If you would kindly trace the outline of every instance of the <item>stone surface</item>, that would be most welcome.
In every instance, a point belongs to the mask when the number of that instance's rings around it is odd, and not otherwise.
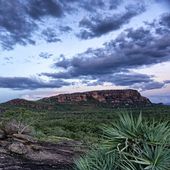
[[[11,146],[10,144],[8,148],[10,152],[18,154],[21,154],[22,155],[27,153],[27,148],[23,143],[15,142],[16,143],[12,143]]]
[[[60,143],[56,144],[48,142],[40,142],[36,141],[33,137],[27,134],[10,134],[12,135],[7,135],[2,139],[0,139],[0,170],[35,170],[73,170],[74,168],[74,160],[79,157],[83,152],[87,151],[87,147],[82,144],[81,142],[70,140],[60,141]],[[0,131],[4,132],[0,128]]]
[[[20,170],[18,169],[27,170],[73,170],[74,168],[74,160],[87,150],[87,148],[80,143],[75,141],[69,141],[61,142],[58,144],[43,142],[39,142],[33,143],[28,145],[28,144],[17,143],[13,142],[12,138],[7,141],[11,143],[9,144],[8,142],[8,146],[4,146],[4,147],[0,146],[0,170]],[[76,145],[79,143],[81,145]]]

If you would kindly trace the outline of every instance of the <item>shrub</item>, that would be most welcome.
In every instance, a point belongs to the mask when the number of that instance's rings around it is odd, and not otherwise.
[[[30,127],[31,126],[23,122],[18,121],[13,119],[13,120],[6,121],[1,124],[1,130],[2,130],[4,131],[6,135],[19,134],[31,134],[32,132],[32,128]]]
[[[163,122],[149,121],[143,120],[141,115],[137,118],[135,118],[131,115],[125,114],[121,114],[119,119],[116,123],[109,127],[107,126],[103,127],[104,137],[105,141],[100,148],[93,150],[85,156],[76,161],[76,169],[79,170],[146,170],[170,170],[170,127],[168,122]]]

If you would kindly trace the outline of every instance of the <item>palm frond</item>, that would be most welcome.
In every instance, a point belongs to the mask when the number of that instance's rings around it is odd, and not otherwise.
[[[93,150],[87,155],[76,162],[76,166],[78,170],[170,170],[170,127],[168,122],[145,121],[142,118],[141,113],[138,118],[132,116],[132,114],[121,114],[118,121],[110,126],[104,126],[103,130],[105,142],[101,145],[103,146],[97,150]]]

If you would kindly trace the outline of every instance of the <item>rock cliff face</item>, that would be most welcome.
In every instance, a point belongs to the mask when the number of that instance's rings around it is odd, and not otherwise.
[[[55,96],[47,98],[42,99],[42,101],[46,102],[64,103],[71,103],[90,102],[94,102],[110,104],[114,106],[119,106],[123,105],[127,106],[134,105],[134,106],[141,105],[151,105],[151,104],[150,100],[145,97],[141,96],[141,95],[138,91],[129,89],[127,90],[110,90],[94,91],[79,93],[66,94],[62,94]]]
[[[53,110],[57,104],[80,104],[84,103],[93,104],[106,104],[113,107],[126,106],[148,106],[152,104],[148,98],[141,96],[141,94],[136,90],[129,89],[125,90],[108,90],[94,91],[78,93],[64,94],[62,94],[46,98],[36,101],[29,101],[21,99],[15,99],[7,102],[1,105],[23,107],[31,109],[42,110]],[[0,112],[3,112],[2,108],[1,110],[0,108]]]

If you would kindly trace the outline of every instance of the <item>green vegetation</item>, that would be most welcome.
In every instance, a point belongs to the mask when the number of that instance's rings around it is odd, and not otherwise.
[[[130,108],[113,108],[108,106],[93,104],[85,104],[58,104],[53,109],[33,108],[26,106],[20,106],[20,107],[8,105],[0,105],[1,114],[0,112],[1,119],[0,121],[4,126],[9,122],[16,122],[21,125],[16,129],[19,133],[23,131],[23,128],[28,126],[32,133],[38,140],[43,141],[57,142],[63,140],[74,140],[81,141],[88,146],[91,151],[88,154],[77,161],[77,170],[141,170],[145,169],[152,170],[169,170],[170,154],[169,147],[170,139],[170,132],[168,123],[162,123],[170,121],[170,106],[156,105],[146,107]],[[142,113],[143,119],[140,117],[138,118],[139,113]],[[105,127],[102,130],[101,127]]]
[[[113,108],[104,106],[100,106],[95,104],[77,104],[73,105],[69,104],[57,104],[53,110],[44,109],[40,110],[38,107],[38,109],[25,107],[21,107],[6,105],[0,106],[6,111],[1,114],[1,120],[6,121],[16,119],[16,120],[25,124],[29,124],[34,130],[34,134],[37,139],[47,141],[47,140],[56,142],[61,139],[72,139],[81,141],[87,143],[99,143],[103,140],[99,134],[101,133],[100,126],[104,124],[108,125],[112,122],[113,123],[117,120],[118,116],[123,112],[131,113],[136,117],[141,111],[144,118],[149,119],[154,118],[158,120],[170,120],[170,106],[155,106],[143,108]]]
[[[114,122],[111,126],[105,126],[103,129],[104,138],[104,142],[98,149],[94,149],[87,155],[81,158],[80,160],[76,161],[76,169],[79,170],[145,170],[143,169],[150,170],[170,170],[170,126],[168,122],[164,122],[152,120],[153,121],[143,120],[141,115],[137,118],[133,116],[128,114],[121,114],[119,117],[119,121]]]

